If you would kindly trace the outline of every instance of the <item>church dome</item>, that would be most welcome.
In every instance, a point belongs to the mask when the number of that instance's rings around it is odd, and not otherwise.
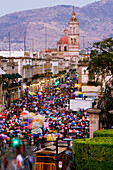
[[[59,41],[58,44],[68,44],[68,36],[62,36]]]

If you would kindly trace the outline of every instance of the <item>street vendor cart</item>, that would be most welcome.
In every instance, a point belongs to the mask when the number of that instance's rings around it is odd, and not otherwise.
[[[65,153],[65,152],[67,148],[68,147],[60,147],[59,144],[57,148],[55,145],[51,145],[49,146],[44,148],[40,150],[35,152],[35,165],[34,170],[66,170],[66,166],[67,156]]]

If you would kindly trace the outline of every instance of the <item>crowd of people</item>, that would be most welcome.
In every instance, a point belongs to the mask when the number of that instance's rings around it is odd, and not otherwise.
[[[42,91],[37,91],[33,93],[29,92],[28,88],[24,90],[21,95],[21,98],[15,100],[11,102],[10,108],[5,108],[5,110],[1,113],[0,118],[0,148],[1,152],[5,152],[7,150],[7,146],[8,144],[10,150],[12,151],[14,143],[13,142],[15,138],[20,140],[19,141],[21,146],[19,150],[15,148],[15,153],[17,157],[21,152],[22,155],[25,151],[25,147],[26,141],[30,144],[35,143],[38,147],[39,145],[39,141],[42,139],[53,140],[57,137],[61,139],[66,138],[88,138],[89,136],[89,115],[79,108],[77,112],[70,110],[69,105],[70,99],[74,97],[73,96],[74,92],[78,90],[75,86],[75,82],[74,80],[64,84],[59,84],[59,85],[46,88]],[[43,117],[37,120],[36,118],[35,123],[33,118],[34,116],[38,118],[38,116],[42,116]],[[40,148],[45,147],[43,146],[45,145],[40,143]],[[32,115],[30,116],[26,117],[28,116],[26,115]],[[37,124],[39,124],[38,128]],[[34,125],[36,125],[35,129]],[[33,112],[30,114],[28,113]]]

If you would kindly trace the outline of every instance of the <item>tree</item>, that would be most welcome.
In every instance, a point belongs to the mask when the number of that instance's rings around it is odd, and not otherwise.
[[[101,90],[102,92],[103,82],[103,81],[107,75],[112,75],[113,73],[113,38],[109,38],[105,39],[105,40],[93,43],[93,45],[90,55],[90,61],[88,65],[89,74],[95,74],[96,76],[96,82],[100,77],[101,81]]]

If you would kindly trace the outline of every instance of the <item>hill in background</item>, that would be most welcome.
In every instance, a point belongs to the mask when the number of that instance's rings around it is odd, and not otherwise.
[[[68,26],[69,19],[71,15],[72,11],[72,6],[62,5],[57,6],[30,10],[18,12],[6,15],[2,17],[0,17],[0,50],[8,50],[8,32],[10,32],[11,42],[11,49],[14,50],[24,49],[23,40],[24,42],[24,32],[26,32],[26,44],[27,50],[36,50],[47,47],[46,46],[45,41],[45,28],[47,28],[47,46],[56,48],[57,41],[58,41],[63,34],[63,30]],[[79,21],[80,35],[80,47],[88,47],[90,43],[100,40],[107,37],[113,37],[113,1],[111,0],[101,0],[101,1],[90,4],[85,6],[81,8],[76,7],[75,10],[77,17]],[[84,41],[84,46],[83,44]]]

